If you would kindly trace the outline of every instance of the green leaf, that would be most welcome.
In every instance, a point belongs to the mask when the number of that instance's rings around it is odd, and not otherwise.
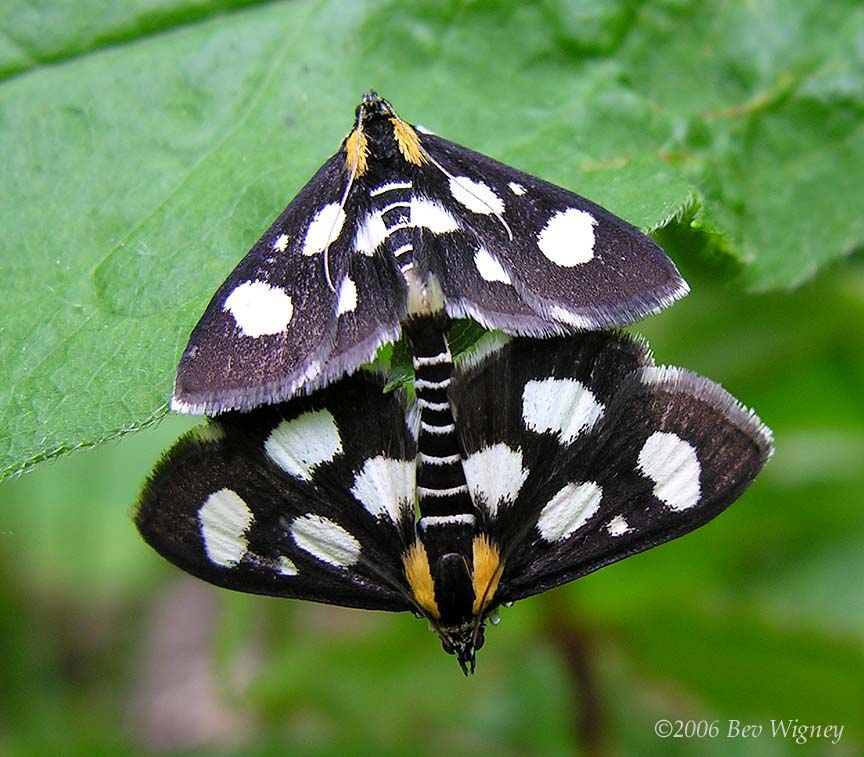
[[[362,91],[375,85],[407,119],[589,196],[645,229],[674,225],[686,243],[678,262],[691,266],[696,252],[727,257],[742,286],[764,289],[794,285],[863,243],[864,223],[858,195],[864,174],[864,53],[857,42],[864,28],[864,10],[856,2],[819,3],[572,2],[547,0],[535,4],[422,0],[416,3],[320,0],[266,3],[145,0],[123,4],[12,1],[0,13],[5,34],[0,45],[0,174],[3,178],[0,327],[0,477],[22,471],[43,460],[141,428],[164,414],[178,357],[208,298],[260,233],[339,143]]]
[[[0,75],[17,74],[54,61],[65,61],[77,55],[88,54],[101,48],[133,41],[140,37],[224,13],[232,9],[262,2],[262,0],[127,0],[123,3],[107,3],[102,0],[78,0],[74,3],[51,0],[36,2],[29,0],[5,0],[0,12],[0,27],[5,31],[0,46]]]

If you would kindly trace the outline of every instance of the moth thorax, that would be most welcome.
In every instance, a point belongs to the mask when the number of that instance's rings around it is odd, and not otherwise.
[[[474,538],[473,545],[473,574],[475,601],[472,609],[474,615],[479,616],[485,613],[495,597],[503,569],[503,565],[498,547],[490,539],[488,535],[483,534]]]
[[[417,133],[411,126],[395,115],[390,119],[392,124],[394,137],[401,155],[407,162],[418,166],[428,162],[427,158],[420,143],[420,139]]]
[[[437,278],[432,274],[428,274],[425,280],[418,273],[415,268],[402,272],[408,286],[408,316],[427,316],[442,312],[444,308],[444,296]]]
[[[402,164],[404,157],[404,149],[398,140],[396,132],[389,113],[376,110],[370,113],[365,113],[362,121],[358,127],[368,142],[373,159],[379,163],[390,166]]]
[[[363,130],[359,128],[355,128],[348,136],[345,141],[346,157],[346,170],[356,179],[364,176],[367,170],[368,166],[369,149],[368,140]]]
[[[435,596],[442,623],[448,625],[468,622],[472,617],[472,610],[475,600],[472,572],[463,554],[449,553],[432,560],[431,568],[435,591]]]

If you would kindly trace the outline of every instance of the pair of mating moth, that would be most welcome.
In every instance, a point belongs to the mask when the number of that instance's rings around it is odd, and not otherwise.
[[[209,425],[184,437],[163,457],[145,486],[134,518],[145,540],[172,563],[213,584],[248,592],[378,610],[409,611],[428,620],[466,673],[473,671],[487,621],[495,623],[499,607],[559,585],[698,528],[729,506],[749,485],[772,453],[771,431],[720,386],[680,368],[656,367],[646,342],[614,330],[658,311],[688,292],[688,286],[661,248],[640,231],[588,200],[404,122],[386,101],[370,91],[357,108],[354,125],[337,153],[322,166],[219,288],[195,329],[179,365],[172,405],[176,411],[212,415]],[[415,391],[386,391],[382,374],[362,368],[382,346],[401,338],[411,344]],[[454,363],[446,337],[454,319],[472,319],[491,331]]]

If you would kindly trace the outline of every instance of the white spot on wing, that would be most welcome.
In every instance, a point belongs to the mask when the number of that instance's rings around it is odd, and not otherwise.
[[[700,485],[701,467],[694,447],[674,433],[656,432],[647,438],[638,457],[638,469],[655,483],[653,494],[671,508],[678,511],[688,509],[699,502],[701,492]]]
[[[355,311],[357,306],[357,289],[355,283],[350,277],[346,276],[342,282],[339,291],[337,307],[337,316],[346,313]]]
[[[589,481],[578,484],[568,484],[556,493],[543,508],[537,522],[537,527],[541,535],[546,541],[554,542],[568,537],[584,525],[598,511],[602,497],[602,488],[595,482]]]
[[[472,212],[480,214],[502,214],[504,210],[504,204],[500,197],[485,183],[473,180],[464,176],[454,177],[449,178],[449,186],[451,193],[456,200]]]
[[[500,282],[509,285],[512,283],[507,273],[496,258],[484,247],[481,246],[475,254],[474,259],[475,266],[483,279],[490,282]]]
[[[322,562],[338,567],[349,567],[357,562],[361,551],[359,542],[348,532],[337,523],[321,516],[309,514],[295,518],[290,527],[291,534],[297,546]]]
[[[525,194],[526,190],[522,185],[517,182],[509,182],[508,186],[514,195],[520,196]]]
[[[456,231],[460,228],[457,221],[444,206],[433,200],[415,196],[411,198],[410,220],[411,226],[427,228],[435,234],[441,234]]]
[[[616,515],[606,524],[606,529],[609,534],[614,537],[620,536],[630,532],[632,530],[624,517],[620,515]]]
[[[279,252],[284,252],[287,248],[289,239],[287,235],[283,233],[273,242],[272,249],[273,249]]]
[[[245,336],[256,338],[261,336],[281,333],[285,331],[293,315],[293,305],[291,297],[281,288],[262,281],[247,281],[234,288],[223,303],[223,310],[230,312],[237,325]]]
[[[580,434],[593,428],[602,416],[604,408],[589,389],[576,379],[550,379],[534,380],[526,382],[523,392],[522,416],[526,427],[539,433],[550,432],[556,433],[563,444],[571,444]]]
[[[368,256],[372,256],[377,248],[386,238],[388,234],[388,230],[386,225],[383,220],[383,212],[373,212],[366,215],[358,226],[354,242],[354,246],[355,250]]]
[[[229,488],[223,488],[209,495],[199,509],[197,516],[201,535],[208,558],[214,564],[223,567],[233,567],[241,560],[248,547],[246,532],[254,520],[253,514],[245,502],[236,492]]]
[[[405,505],[413,509],[415,485],[415,461],[392,459],[379,456],[366,460],[360,472],[356,475],[351,492],[371,514],[377,517],[387,516],[393,523],[398,523],[400,508]]]
[[[286,576],[293,576],[298,575],[299,572],[295,564],[290,559],[285,556],[279,556],[279,573]]]
[[[562,267],[572,267],[586,263],[593,259],[595,240],[594,228],[597,224],[596,220],[589,212],[573,208],[569,208],[552,215],[538,236],[537,243],[540,250],[548,259]]]
[[[497,443],[470,455],[462,463],[468,485],[473,501],[477,504],[482,500],[491,516],[496,517],[499,507],[514,502],[530,472],[522,466],[522,450],[515,450],[503,443]]]
[[[346,216],[339,203],[334,202],[326,205],[317,212],[310,223],[306,233],[302,249],[302,255],[312,255],[323,251],[340,235]]]
[[[598,328],[597,322],[590,318],[571,312],[560,306],[554,306],[550,308],[549,317],[572,326],[580,330],[590,330]]]
[[[318,465],[331,460],[343,451],[341,436],[333,416],[326,408],[318,411],[308,412],[292,420],[283,420],[270,434],[264,444],[264,450],[268,457],[289,475],[308,481]]]

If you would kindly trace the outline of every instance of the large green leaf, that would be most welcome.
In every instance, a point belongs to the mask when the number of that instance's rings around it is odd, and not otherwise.
[[[864,178],[864,54],[858,41],[864,29],[864,10],[855,2],[629,2],[396,2],[304,0],[267,3],[139,0],[118,11],[114,2],[4,3],[0,69],[8,75],[0,88],[0,174],[5,197],[0,213],[0,272],[4,286],[0,320],[0,476],[19,472],[45,459],[140,428],[163,414],[177,359],[210,294],[274,216],[340,142],[362,90],[375,85],[406,118],[585,194],[647,229],[677,223],[687,253],[725,254],[744,286],[762,289],[796,284],[863,242],[864,226],[858,190]]]

